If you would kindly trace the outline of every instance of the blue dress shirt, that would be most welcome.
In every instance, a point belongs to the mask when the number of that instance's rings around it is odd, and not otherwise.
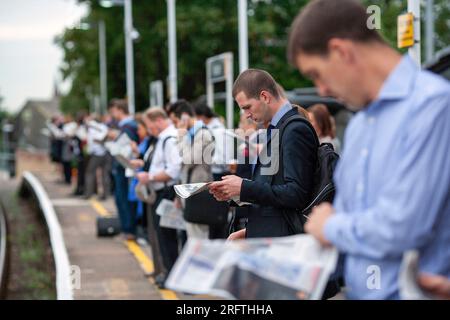
[[[383,84],[377,99],[353,117],[345,133],[345,146],[334,175],[337,191],[334,203],[336,212],[325,224],[325,237],[345,254],[344,275],[350,299],[399,299],[398,277],[402,256],[406,250],[417,249],[420,255],[419,270],[450,277],[450,84],[445,79],[419,68],[408,56],[404,56]]]

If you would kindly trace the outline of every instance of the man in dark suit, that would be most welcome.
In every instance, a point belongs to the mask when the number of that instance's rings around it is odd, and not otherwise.
[[[241,74],[234,83],[233,95],[240,108],[244,111],[247,117],[259,123],[269,123],[267,130],[268,136],[265,146],[258,156],[258,160],[253,170],[252,180],[243,179],[234,175],[226,176],[220,181],[212,183],[209,188],[217,200],[222,201],[239,198],[240,201],[252,203],[246,228],[230,235],[229,239],[288,236],[295,233],[294,223],[297,227],[303,223],[295,209],[304,209],[311,200],[314,180],[314,172],[317,160],[317,150],[318,146],[316,134],[308,125],[301,121],[293,121],[286,125],[281,138],[279,130],[288,119],[298,114],[297,109],[293,108],[289,101],[280,94],[275,81],[270,74],[262,70],[254,69],[248,69]]]

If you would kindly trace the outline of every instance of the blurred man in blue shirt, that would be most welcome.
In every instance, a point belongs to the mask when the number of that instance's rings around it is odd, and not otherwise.
[[[317,0],[309,3],[296,18],[291,29],[288,52],[291,62],[314,81],[321,95],[332,96],[344,101],[353,111],[359,111],[353,118],[346,131],[342,156],[334,175],[337,191],[333,206],[326,204],[315,207],[304,229],[325,245],[334,245],[345,255],[344,276],[348,290],[347,297],[355,299],[399,299],[398,275],[403,254],[406,250],[415,249],[420,253],[419,271],[450,277],[450,84],[442,78],[422,70],[407,56],[403,57],[385,43],[376,31],[367,27],[368,16],[365,9],[359,2],[351,0]]]

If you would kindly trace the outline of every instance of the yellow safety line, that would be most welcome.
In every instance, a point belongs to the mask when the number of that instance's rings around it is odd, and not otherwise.
[[[99,214],[103,217],[105,217],[112,216],[101,203],[94,199],[90,199],[90,202],[92,206],[97,212]]]
[[[141,266],[145,273],[152,273],[154,270],[154,266],[152,260],[149,258],[147,256],[140,247],[134,240],[127,240],[129,241],[125,241],[125,243],[129,250],[133,253],[135,257],[141,265]]]
[[[159,291],[164,300],[179,300],[179,299],[175,292],[171,291],[172,290],[163,289],[159,289]]]
[[[141,267],[145,273],[152,273],[154,270],[154,266],[153,262],[145,253],[137,243],[133,240],[125,241],[125,244],[130,252],[131,252],[139,263]],[[92,206],[96,211],[98,213],[102,216],[106,217],[107,216],[112,216],[102,204],[95,199],[91,199],[90,202]],[[158,290],[163,299],[168,300],[178,300],[177,295],[173,291],[165,289],[158,289]],[[154,282],[149,277],[149,282],[154,285]]]
[[[154,270],[154,266],[153,261],[149,258],[138,244],[133,240],[129,240],[125,242],[125,243],[129,250],[133,253],[135,257],[139,262],[144,272],[148,273],[152,273]],[[178,300],[177,295],[173,291],[165,289],[158,289],[163,299],[168,300]],[[150,283],[154,284],[154,282],[149,278]]]

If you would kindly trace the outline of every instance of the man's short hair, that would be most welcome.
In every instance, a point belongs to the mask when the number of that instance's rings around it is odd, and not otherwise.
[[[112,99],[109,104],[108,109],[110,109],[114,107],[122,111],[126,114],[129,114],[128,104],[126,100],[124,99]]]
[[[139,124],[140,124],[145,127],[146,126],[144,120],[144,114],[140,113],[136,113],[134,116],[134,120]]]
[[[259,99],[261,91],[267,91],[277,99],[281,97],[277,85],[277,83],[269,73],[263,70],[257,69],[247,69],[239,75],[234,83],[232,92],[234,99],[241,91],[249,98]]]
[[[277,87],[280,97],[286,99],[287,97],[285,90],[279,83],[277,83]]]
[[[199,116],[203,116],[209,119],[217,117],[217,116],[207,104],[203,103],[196,103],[194,106],[194,110],[196,115]]]
[[[304,7],[297,16],[292,24],[289,36],[287,53],[289,62],[295,66],[298,53],[317,54],[326,55],[328,52],[328,43],[330,39],[335,38],[347,39],[361,43],[376,42],[385,42],[376,30],[368,28],[367,23],[369,16],[364,6],[358,0],[313,0]]]
[[[159,107],[150,107],[145,113],[145,115],[149,120],[154,121],[155,121],[160,118],[163,119],[168,119],[168,116],[164,109]]]
[[[194,109],[192,105],[187,101],[183,99],[180,99],[171,105],[171,110],[173,110],[173,115],[174,113],[175,117],[180,118],[183,113],[185,113],[192,117],[196,116],[195,115]]]

